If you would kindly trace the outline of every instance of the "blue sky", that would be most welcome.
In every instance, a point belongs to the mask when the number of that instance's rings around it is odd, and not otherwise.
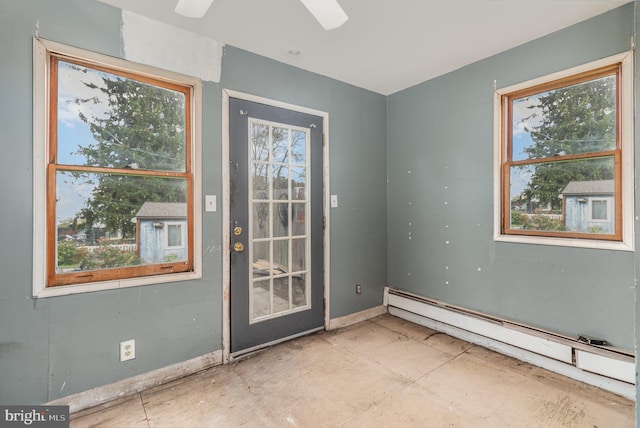
[[[107,101],[102,91],[87,87],[84,82],[102,86],[102,77],[106,74],[94,70],[86,73],[71,66],[67,63],[60,61],[58,71],[58,155],[57,164],[83,164],[84,158],[76,153],[80,145],[84,146],[95,142],[89,130],[89,126],[80,119],[80,113],[89,118],[104,117],[107,107]],[[93,186],[86,183],[86,179],[75,179],[69,174],[64,174],[64,179],[57,182],[57,193],[56,218],[58,222],[65,219],[73,218],[79,210],[83,207],[93,191]],[[89,99],[95,96],[100,102],[96,104],[92,103],[74,103],[75,98]]]

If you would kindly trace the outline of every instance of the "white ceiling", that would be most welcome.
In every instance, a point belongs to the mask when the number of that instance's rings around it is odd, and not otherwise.
[[[215,0],[204,18],[196,19],[182,17],[173,11],[178,0],[99,0],[105,3],[209,37],[219,42],[241,48],[307,70],[386,95],[398,91],[602,13],[626,3],[631,0],[338,0],[350,19],[341,27],[327,32],[323,29],[299,0]],[[289,55],[289,50],[298,50],[303,54],[296,58]]]

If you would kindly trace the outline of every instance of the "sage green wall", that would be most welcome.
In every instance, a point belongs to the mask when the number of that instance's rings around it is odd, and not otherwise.
[[[388,259],[389,283],[393,287],[530,325],[573,336],[583,333],[603,338],[621,348],[634,349],[634,253],[626,252],[493,242],[493,98],[494,80],[499,88],[629,50],[634,30],[633,5],[629,4],[561,31],[465,67],[390,96],[388,102]]]
[[[0,179],[4,184],[0,189],[3,246],[0,250],[0,404],[20,404],[45,402],[203,355],[222,348],[222,242],[221,205],[216,213],[203,213],[203,278],[198,281],[147,286],[43,299],[32,298],[32,59],[32,38],[37,30],[43,38],[114,56],[122,56],[121,11],[93,0],[22,0],[0,2],[0,93],[4,97],[0,107]],[[222,200],[221,149],[221,94],[224,87],[330,112],[331,188],[340,197],[340,207],[331,211],[332,242],[331,315],[337,317],[379,305],[386,276],[385,143],[385,97],[269,60],[228,46],[223,59],[222,83],[205,83],[203,90],[203,194],[216,194]],[[137,359],[124,363],[119,363],[118,342],[135,338]],[[363,294],[357,297],[353,289],[356,282],[363,284]]]

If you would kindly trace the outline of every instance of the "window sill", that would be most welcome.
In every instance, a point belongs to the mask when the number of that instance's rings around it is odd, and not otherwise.
[[[527,244],[581,248],[605,250],[626,251],[634,252],[633,244],[629,242],[609,241],[582,239],[542,237],[515,235],[497,235],[493,238],[495,242],[505,242]]]
[[[44,298],[68,295],[101,291],[140,286],[200,279],[203,276],[198,272],[185,272],[183,273],[169,274],[154,276],[119,280],[107,281],[92,283],[63,286],[44,288],[34,284],[34,289],[33,298]]]

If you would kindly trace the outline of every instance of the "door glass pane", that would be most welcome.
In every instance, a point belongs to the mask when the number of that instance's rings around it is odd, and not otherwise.
[[[309,221],[307,217],[309,200],[307,192],[308,150],[308,131],[257,120],[250,126],[253,133],[251,144],[253,160],[251,164],[250,188],[253,193],[250,213],[252,257],[252,295],[253,303],[250,322],[257,322],[286,314],[294,309],[301,310],[310,306],[307,280],[308,274],[309,245],[307,225]],[[265,152],[271,153],[266,157]]]
[[[267,163],[259,163],[253,162],[251,168],[252,172],[251,183],[252,181],[253,199],[269,199],[269,167]]]
[[[271,303],[270,278],[265,280],[253,282],[251,299],[252,305],[252,318],[257,318],[266,316],[271,314]]]
[[[291,186],[293,191],[291,199],[298,200],[306,200],[306,191],[305,193],[306,185],[306,176],[305,171],[307,170],[303,167],[291,167]]]
[[[291,164],[305,165],[306,163],[307,131],[294,130],[292,133],[291,150]]]
[[[308,288],[306,279],[308,275],[302,274],[292,276],[292,307],[295,308],[304,307],[308,305]]]
[[[273,253],[274,265],[278,267],[283,273],[289,273],[289,239],[279,240],[273,241]]]
[[[305,215],[306,203],[293,203],[292,206],[291,229],[291,236],[299,236],[306,235],[307,231],[306,230]]]
[[[307,246],[306,248],[307,239],[292,239],[292,272],[300,272],[306,270],[306,262]]]
[[[284,128],[278,127],[274,127],[272,136],[273,140],[272,149],[272,162],[277,163],[288,163],[289,155],[289,130]]]
[[[289,210],[289,203],[273,203],[273,210],[274,213],[273,218],[273,237],[281,237],[288,236],[290,215]]]
[[[253,238],[269,238],[269,211],[270,203],[255,202],[257,203],[253,203],[253,210],[252,214],[253,220]]]
[[[251,126],[251,141],[250,154],[252,160],[265,161],[266,163],[269,159],[269,127],[270,126],[254,122]]]
[[[267,242],[254,242],[253,245],[252,269],[253,273],[253,279],[258,279],[270,276],[271,275],[270,250],[270,244],[267,240]]]
[[[274,313],[278,313],[290,310],[290,301],[289,284],[290,276],[283,277],[274,279],[274,296],[273,301],[274,309]]]
[[[272,166],[273,174],[273,200],[288,200],[289,178],[289,170],[287,166],[277,165]]]

